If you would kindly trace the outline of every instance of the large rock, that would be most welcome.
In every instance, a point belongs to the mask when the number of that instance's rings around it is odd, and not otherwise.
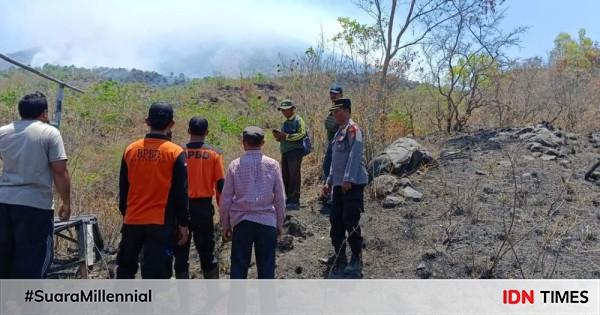
[[[401,176],[409,175],[415,172],[423,165],[432,164],[434,160],[429,152],[421,145],[413,139],[407,138],[400,138],[386,148],[373,159],[368,165],[368,171],[372,179],[384,174],[389,173]]]
[[[294,244],[293,243],[294,239],[293,236],[289,235],[283,235],[278,241],[278,249],[282,252],[284,252],[292,250],[294,248]]]
[[[528,144],[527,147],[531,152],[544,152],[544,146],[541,144],[536,142],[532,142]]]
[[[423,198],[423,194],[417,191],[411,187],[409,186],[405,187],[400,191],[406,200],[412,200],[410,201],[420,202]]]
[[[399,181],[399,186],[403,188],[408,186],[412,187],[412,185],[411,181],[407,178],[401,178]]]
[[[377,177],[373,180],[372,184],[376,194],[377,198],[383,198],[393,193],[397,189],[399,182],[397,178],[391,175],[386,174]]]
[[[600,143],[600,132],[593,132],[588,135],[589,141],[591,143],[596,144]]]
[[[543,152],[547,155],[550,155],[558,157],[565,157],[565,153],[561,150],[559,150],[552,148],[548,148]]]
[[[542,146],[555,148],[566,144],[564,138],[559,137],[554,133],[548,129],[541,127],[537,127],[531,132],[522,134],[519,136],[521,140],[526,140],[533,143],[538,143],[542,145]]]
[[[422,279],[429,279],[432,275],[432,270],[430,265],[424,262],[422,262],[417,266],[416,271],[416,275]]]
[[[294,217],[289,215],[287,215],[284,221],[284,227],[287,228],[287,233],[292,236],[306,238],[307,234],[306,232],[306,228]]]
[[[389,209],[394,208],[404,203],[404,199],[402,197],[396,196],[390,196],[386,197],[382,204],[383,208]]]

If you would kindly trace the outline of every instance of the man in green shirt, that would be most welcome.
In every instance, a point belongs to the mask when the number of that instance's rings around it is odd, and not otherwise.
[[[285,100],[280,103],[278,109],[286,119],[282,126],[281,130],[273,130],[273,134],[276,140],[280,143],[282,175],[286,194],[286,210],[298,210],[300,206],[301,172],[301,165],[304,154],[303,141],[307,134],[306,127],[303,119],[295,113],[295,105],[289,100]]]

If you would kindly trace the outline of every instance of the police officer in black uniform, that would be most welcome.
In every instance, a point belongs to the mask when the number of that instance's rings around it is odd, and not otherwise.
[[[331,143],[332,147],[332,162],[329,176],[323,190],[324,195],[333,192],[333,203],[330,218],[331,227],[330,235],[335,252],[336,260],[333,267],[334,273],[362,277],[362,237],[359,223],[363,205],[364,188],[368,182],[368,175],[363,160],[363,137],[361,129],[351,118],[351,101],[347,99],[337,99],[330,110],[335,118],[338,125],[340,126]],[[346,237],[352,253],[350,263],[347,263],[346,248]]]

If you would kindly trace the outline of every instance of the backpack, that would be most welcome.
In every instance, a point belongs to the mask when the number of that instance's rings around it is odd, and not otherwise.
[[[311,153],[313,149],[312,148],[312,142],[309,129],[306,125],[306,123],[305,121],[306,134],[304,138],[302,140],[303,156],[305,156]],[[300,116],[296,116],[296,120],[298,120],[298,117]]]
[[[306,133],[305,137],[301,140],[298,140],[302,142],[303,156],[305,156],[311,153],[313,149],[312,148],[312,142],[309,129],[306,127],[306,123],[305,122]],[[289,133],[295,133],[298,131],[297,129],[293,130],[285,130],[285,126],[284,128],[282,128],[284,132]],[[298,114],[295,119],[296,122],[298,122],[299,118]]]
[[[312,151],[312,143],[309,129],[306,126],[306,134],[302,141],[303,151],[303,155],[305,156],[311,153]]]

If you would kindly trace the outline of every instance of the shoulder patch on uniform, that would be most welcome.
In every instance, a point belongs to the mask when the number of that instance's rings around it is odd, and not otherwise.
[[[352,124],[348,127],[347,132],[347,136],[349,140],[354,140],[357,136],[357,132],[360,130],[358,126],[354,124]]]

